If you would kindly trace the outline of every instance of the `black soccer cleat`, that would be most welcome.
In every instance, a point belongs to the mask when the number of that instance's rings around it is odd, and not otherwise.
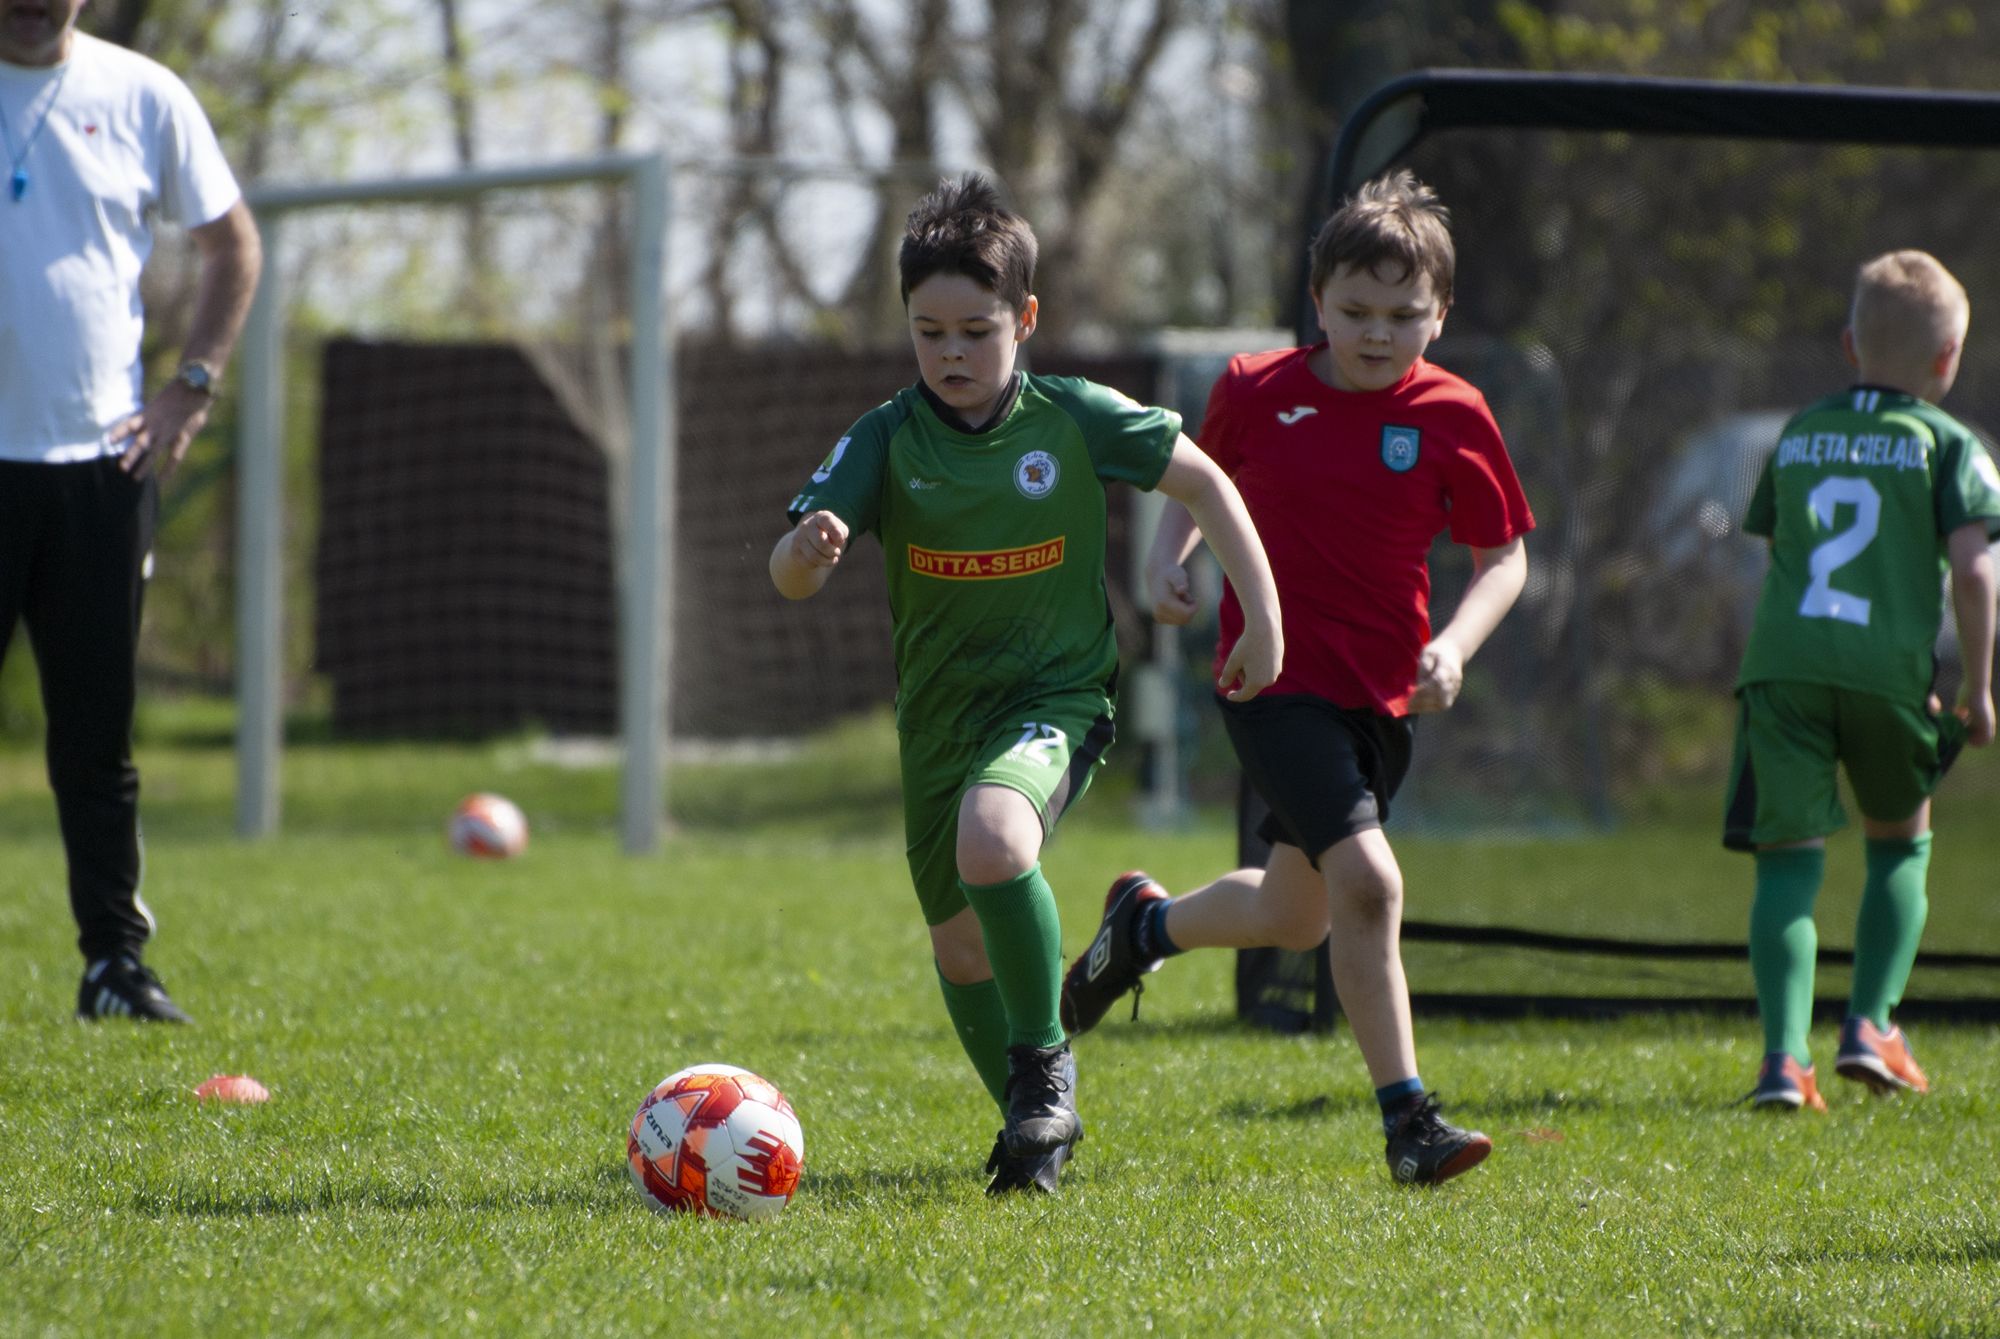
[[[1142,976],[1159,968],[1162,959],[1141,959],[1134,942],[1138,919],[1152,904],[1168,899],[1167,891],[1143,871],[1132,871],[1118,877],[1108,890],[1100,929],[1086,952],[1073,963],[1063,979],[1060,1000],[1060,1021],[1070,1036],[1080,1035],[1095,1026],[1119,997],[1130,991],[1135,992],[1133,1018],[1138,1016],[1137,994],[1143,992]]]
[[[1062,1170],[1082,1137],[1081,1130],[1072,1143],[1061,1145],[1050,1152],[1025,1159],[1016,1159],[1007,1153],[1003,1132],[996,1140],[985,1170],[994,1177],[985,1193],[995,1197],[1018,1191],[1045,1194],[1053,1193],[1058,1189]]]
[[[986,1195],[995,1197],[1017,1190],[1032,1189],[1032,1183],[1027,1180],[1020,1165],[1007,1154],[1003,1130],[996,1138],[995,1144],[985,1166],[985,1172],[993,1177],[986,1190]]]
[[[1082,1124],[1075,1108],[1075,1060],[1067,1043],[1054,1047],[1010,1046],[1007,1051],[1009,1073],[1004,1090],[1007,1100],[1002,1140],[1009,1154],[1020,1161],[1038,1157],[1076,1142],[1082,1135]]]
[[[1481,1132],[1462,1130],[1441,1118],[1439,1099],[1433,1092],[1411,1100],[1396,1119],[1387,1136],[1386,1156],[1393,1178],[1400,1183],[1439,1184],[1482,1163],[1493,1147],[1490,1138]]]
[[[92,963],[86,970],[80,982],[76,1015],[79,1020],[88,1021],[112,1017],[127,1017],[140,1021],[187,1023],[193,1021],[171,999],[157,976],[131,955],[121,955]]]

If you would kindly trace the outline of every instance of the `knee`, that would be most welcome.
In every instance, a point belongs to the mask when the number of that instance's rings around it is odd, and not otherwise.
[[[1331,927],[1331,912],[1324,899],[1320,899],[1314,908],[1307,910],[1292,910],[1270,925],[1270,938],[1277,947],[1296,952],[1305,952],[1319,947],[1328,937]]]
[[[1331,927],[1331,913],[1326,883],[1300,854],[1259,873],[1252,903],[1258,922],[1259,941],[1290,951],[1306,951],[1318,947],[1327,937]]]
[[[1304,885],[1287,896],[1272,896],[1273,886],[1268,882],[1264,885],[1266,918],[1265,937],[1278,947],[1293,951],[1306,951],[1318,947],[1328,936],[1331,926],[1331,910],[1325,888],[1316,882]]]
[[[1352,921],[1369,926],[1399,924],[1402,915],[1403,889],[1400,874],[1372,867],[1346,871],[1332,890],[1332,899]]]
[[[964,883],[974,886],[989,886],[1008,882],[1027,872],[1037,862],[1034,853],[1020,853],[1002,843],[962,840],[959,845],[958,858],[959,876]]]
[[[56,740],[52,735],[45,756],[46,774],[52,790],[61,793],[104,793],[124,798],[136,795],[138,774],[128,751],[118,747],[117,741]]]
[[[991,800],[979,805],[969,803],[960,811],[955,859],[960,879],[968,885],[987,886],[1008,882],[1034,868],[1039,859],[1040,827],[1024,800],[1013,806]]]

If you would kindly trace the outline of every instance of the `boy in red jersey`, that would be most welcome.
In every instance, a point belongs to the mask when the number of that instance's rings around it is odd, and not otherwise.
[[[1234,359],[1213,389],[1199,443],[1234,480],[1263,540],[1280,595],[1286,656],[1282,674],[1255,702],[1218,704],[1244,773],[1272,811],[1260,834],[1273,844],[1265,870],[1238,870],[1177,899],[1139,871],[1112,884],[1099,934],[1064,977],[1063,1020],[1073,1036],[1087,1030],[1167,957],[1195,947],[1315,947],[1331,933],[1332,977],[1380,1102],[1391,1175],[1401,1182],[1441,1182],[1478,1164],[1492,1148],[1488,1137],[1447,1124],[1418,1076],[1399,942],[1403,880],[1381,826],[1410,761],[1415,715],[1451,707],[1468,661],[1518,597],[1527,575],[1523,538],[1534,522],[1494,420],[1477,389],[1422,359],[1450,304],[1454,259],[1446,212],[1430,189],[1402,170],[1364,187],[1328,219],[1312,245],[1312,293],[1326,342]],[[1186,511],[1170,504],[1148,557],[1147,584],[1156,619],[1183,625],[1196,613],[1183,563],[1200,536]],[[1473,552],[1474,575],[1448,625],[1433,638],[1428,618],[1428,546],[1444,529]],[[1244,626],[1234,591],[1224,588],[1220,644],[1230,646]]]

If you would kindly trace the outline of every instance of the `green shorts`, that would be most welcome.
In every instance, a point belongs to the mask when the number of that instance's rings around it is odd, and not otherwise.
[[[1744,850],[1823,837],[1844,827],[1848,818],[1837,793],[1836,764],[1844,768],[1859,807],[1866,818],[1891,823],[1908,819],[1933,792],[1964,741],[1964,725],[1954,715],[1934,716],[1922,706],[1846,688],[1795,681],[1749,683],[1738,691],[1739,711],[1723,840],[1730,849]]]
[[[1114,739],[1112,706],[1104,694],[1068,693],[1031,704],[983,740],[967,743],[907,732],[899,735],[900,765],[904,799],[907,860],[926,924],[935,927],[966,908],[956,862],[956,826],[962,795],[975,784],[1004,785],[1026,796],[1041,816],[1045,840],[1063,814],[1086,789]]]

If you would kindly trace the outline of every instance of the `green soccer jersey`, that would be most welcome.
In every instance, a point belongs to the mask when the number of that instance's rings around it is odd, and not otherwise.
[[[1922,700],[1929,690],[1942,610],[1942,578],[1948,567],[1946,535],[1965,524],[1983,520],[1989,538],[2000,533],[2000,476],[1982,444],[1968,429],[1934,405],[1901,392],[1861,386],[1809,406],[1789,421],[1756,486],[1743,529],[1771,539],[1771,559],[1738,683],[1791,680],[1845,687],[1901,700]]]
[[[1010,712],[1046,694],[1085,689],[1109,692],[1118,655],[1105,583],[1106,480],[1154,488],[1167,466],[1180,431],[1180,417],[1084,379],[1021,374],[1014,405],[1001,422],[975,435],[947,424],[916,385],[855,422],[788,507],[793,521],[820,508],[838,514],[854,534],[874,529],[885,549],[898,679],[898,729],[964,741],[980,739]]]

